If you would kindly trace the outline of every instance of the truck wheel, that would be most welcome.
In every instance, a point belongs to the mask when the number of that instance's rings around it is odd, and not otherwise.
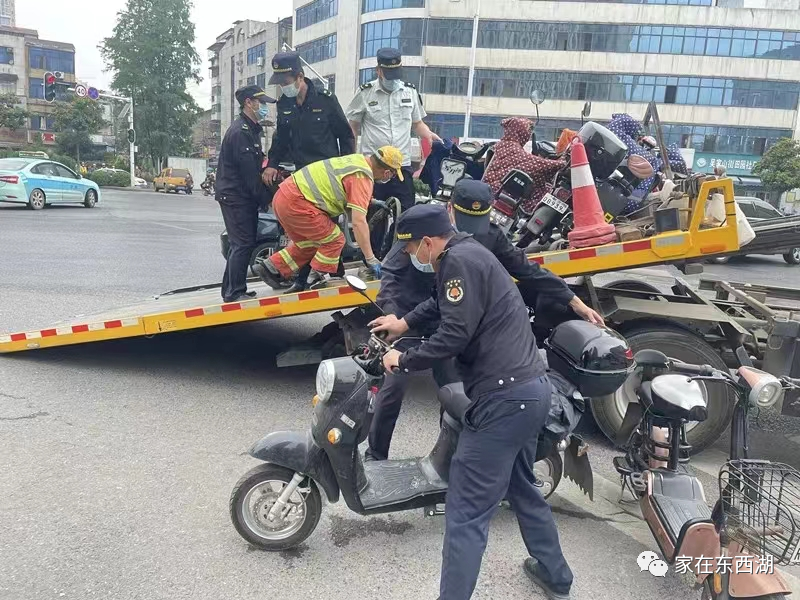
[[[634,353],[644,349],[657,349],[669,356],[691,364],[707,364],[722,370],[728,368],[716,351],[699,336],[683,330],[662,325],[656,325],[652,327],[641,327],[622,332],[625,336]],[[691,447],[691,455],[700,452],[715,442],[727,428],[733,413],[735,398],[727,386],[719,385],[704,386],[708,404],[708,417],[703,423],[691,423],[687,425],[687,439]],[[629,402],[636,401],[634,376],[630,378],[615,394],[591,399],[592,412],[599,427],[610,440],[616,443],[616,437]]]
[[[783,257],[786,263],[792,265],[796,265],[800,264],[800,248],[794,248],[789,252],[783,255]]]
[[[238,533],[248,542],[262,549],[272,551],[280,551],[298,546],[315,530],[321,515],[322,505],[320,493],[315,483],[308,480],[291,495],[287,504],[288,513],[284,517],[269,521],[267,515],[285,487],[292,479],[295,473],[290,470],[273,464],[262,464],[246,473],[237,483],[232,492],[229,505],[231,519]]]

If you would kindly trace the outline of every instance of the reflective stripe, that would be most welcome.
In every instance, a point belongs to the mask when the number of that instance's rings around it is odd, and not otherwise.
[[[282,249],[278,254],[285,262],[288,267],[293,271],[297,271],[300,269],[296,263],[286,249]]]
[[[295,242],[295,244],[298,248],[305,249],[311,248],[314,247],[318,247],[320,244],[320,242],[315,241],[311,240],[313,241],[305,241]]]
[[[571,169],[571,185],[573,190],[577,188],[588,187],[595,187],[594,179],[590,168],[587,164],[582,166],[578,166]]]
[[[332,258],[325,255],[318,251],[315,256],[316,260],[321,263],[329,265],[338,265],[340,257],[338,256]]]
[[[331,233],[320,240],[319,239],[319,244],[325,244],[335,240],[341,236],[342,236],[342,232],[338,226],[335,226]]]
[[[304,197],[330,216],[335,217],[343,213],[346,208],[347,198],[342,179],[347,176],[359,173],[373,181],[372,169],[365,156],[358,154],[342,157],[338,157],[313,163],[302,169],[293,176],[294,180]]]
[[[319,189],[310,172],[307,166],[298,173],[293,176],[295,177],[300,176],[306,184],[310,188],[313,198],[306,198],[316,204],[323,212],[329,212],[322,193]],[[298,183],[297,178],[294,182]]]

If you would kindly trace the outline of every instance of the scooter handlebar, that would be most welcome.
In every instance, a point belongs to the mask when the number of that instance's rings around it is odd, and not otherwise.
[[[690,364],[674,359],[670,359],[670,364],[671,370],[678,371],[685,374],[706,377],[716,376],[715,375],[722,373],[709,365],[696,365]]]

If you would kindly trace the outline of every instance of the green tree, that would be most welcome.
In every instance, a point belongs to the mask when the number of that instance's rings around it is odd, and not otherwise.
[[[120,12],[112,36],[104,39],[100,49],[108,70],[113,73],[112,87],[119,92],[134,99],[137,144],[142,152],[149,157],[154,169],[160,169],[166,156],[189,153],[191,147],[191,129],[200,110],[186,88],[188,81],[200,82],[199,69],[200,60],[193,46],[196,28],[190,19],[191,0],[128,0],[125,9]]]
[[[795,188],[800,188],[800,142],[787,138],[783,138],[767,151],[753,169],[753,173],[760,177],[765,187],[776,192],[782,193]]]
[[[30,115],[19,104],[19,100],[17,96],[13,94],[2,94],[0,97],[0,127],[14,130],[23,128],[26,124],[26,120]]]
[[[56,139],[60,151],[73,157],[80,163],[81,152],[85,153],[91,149],[92,145],[90,136],[96,134],[105,124],[102,107],[95,101],[85,98],[81,99],[76,98],[71,101],[58,104],[53,115],[55,123]]]

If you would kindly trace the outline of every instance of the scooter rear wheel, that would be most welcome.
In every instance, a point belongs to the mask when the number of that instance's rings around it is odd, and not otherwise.
[[[237,483],[232,492],[229,505],[231,519],[238,533],[251,544],[259,548],[270,551],[280,551],[299,546],[315,529],[321,516],[322,504],[320,494],[316,484],[309,480],[304,481],[289,498],[284,516],[270,522],[266,516],[288,483],[292,481],[295,472],[273,464],[263,464],[248,471]]]
[[[534,463],[533,468],[536,479],[536,484],[546,501],[556,490],[561,480],[563,472],[563,460],[558,452],[554,452],[545,458]]]

